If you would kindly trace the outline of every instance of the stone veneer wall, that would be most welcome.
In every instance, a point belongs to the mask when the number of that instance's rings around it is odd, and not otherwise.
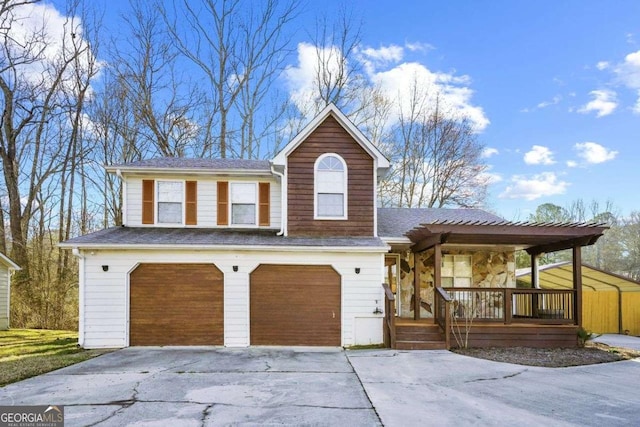
[[[472,255],[472,268],[473,280],[472,287],[494,288],[516,287],[515,270],[515,255],[513,251],[477,251],[443,250],[443,255]],[[411,303],[411,296],[413,295],[414,257],[408,249],[407,251],[400,253],[401,260],[400,271],[400,317],[413,317],[413,311]],[[420,292],[422,300],[432,307],[434,294],[433,293],[434,280],[433,276],[434,266],[433,258],[434,250],[428,250],[417,255],[421,286]],[[421,308],[421,318],[428,318],[433,316],[429,309]]]

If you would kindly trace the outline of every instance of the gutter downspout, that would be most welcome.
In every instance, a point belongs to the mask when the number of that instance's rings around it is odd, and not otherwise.
[[[281,180],[281,214],[280,229],[276,235],[279,236],[283,236],[285,232],[285,220],[287,212],[286,208],[287,204],[286,196],[285,179],[284,174],[279,172],[275,170],[275,166],[271,163],[271,170],[272,174],[279,176]]]
[[[85,258],[77,247],[75,247],[71,250],[73,255],[78,258],[79,262],[79,315],[78,338],[78,345],[84,348],[85,336],[84,337],[85,327]]]
[[[126,224],[127,212],[127,193],[126,182],[124,178],[120,169],[116,169],[116,176],[120,179],[121,183],[122,210],[121,224],[124,225]],[[108,223],[105,223],[105,228],[107,228]]]

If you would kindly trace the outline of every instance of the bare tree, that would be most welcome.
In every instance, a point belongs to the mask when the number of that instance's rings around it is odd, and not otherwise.
[[[67,113],[74,106],[68,104],[64,96],[64,90],[73,77],[73,69],[77,59],[89,46],[85,43],[76,44],[77,30],[70,19],[64,23],[60,40],[55,40],[59,49],[51,49],[52,43],[45,20],[24,34],[19,34],[12,30],[17,21],[18,8],[32,7],[34,2],[19,2],[5,0],[0,7],[2,24],[0,34],[0,90],[2,94],[3,111],[0,133],[0,156],[8,195],[10,228],[12,243],[12,257],[23,267],[22,276],[29,277],[29,259],[27,255],[28,227],[39,190],[49,177],[60,169],[63,147],[59,140],[50,138],[50,122]],[[73,9],[77,4],[70,4]]]
[[[398,99],[400,112],[398,123],[394,126],[392,138],[396,141],[386,147],[394,167],[381,186],[383,204],[401,207],[432,207],[439,208],[447,206],[474,207],[483,205],[489,180],[483,174],[487,166],[480,160],[483,146],[479,143],[469,119],[444,106],[438,95],[433,96],[415,80],[407,100]]]
[[[137,139],[142,139],[159,154],[163,156],[176,156],[193,155],[200,152],[198,137],[198,127],[195,122],[194,115],[201,102],[197,89],[189,85],[177,63],[179,53],[172,42],[170,34],[163,23],[160,11],[151,4],[140,0],[132,0],[130,12],[122,17],[126,28],[113,43],[110,61],[113,67],[108,71],[115,74],[118,82],[126,86],[126,90],[119,92],[126,96],[121,99],[133,113],[133,117],[139,123]]]

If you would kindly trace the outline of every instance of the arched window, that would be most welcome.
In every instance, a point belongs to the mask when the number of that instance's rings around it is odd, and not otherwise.
[[[347,167],[345,161],[337,154],[329,153],[331,154],[324,154],[317,159],[315,163],[315,219],[347,219]]]

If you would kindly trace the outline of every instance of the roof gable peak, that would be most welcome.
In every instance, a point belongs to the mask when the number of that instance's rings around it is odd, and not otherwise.
[[[376,160],[378,168],[382,169],[386,169],[390,167],[389,161],[380,151],[346,116],[335,104],[330,103],[307,124],[273,159],[273,164],[284,166],[287,158],[292,152],[308,138],[310,134],[314,131],[330,116],[336,119],[339,123],[370,156]]]

